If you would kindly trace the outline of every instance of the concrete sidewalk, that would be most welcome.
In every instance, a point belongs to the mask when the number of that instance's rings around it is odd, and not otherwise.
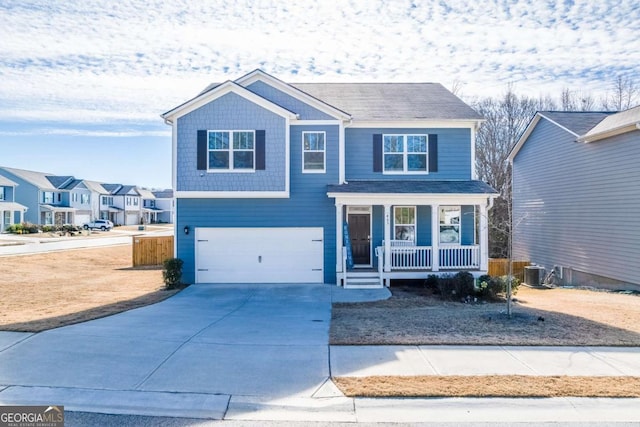
[[[640,355],[639,348],[410,346],[328,346],[331,302],[386,299],[389,290],[350,290],[324,285],[195,285],[160,303],[97,320],[36,334],[0,332],[0,404],[61,404],[68,411],[234,420],[288,420],[296,422],[481,422],[640,422],[640,399],[355,399],[344,397],[330,380],[329,376],[402,375],[473,375],[498,374],[549,375],[621,375],[640,376]]]

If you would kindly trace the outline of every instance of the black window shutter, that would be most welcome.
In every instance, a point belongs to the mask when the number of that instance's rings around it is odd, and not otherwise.
[[[429,146],[428,149],[429,165],[429,172],[438,172],[438,153],[437,134],[429,134],[429,138],[428,142]]]
[[[255,163],[256,161],[255,168],[257,170],[266,170],[266,164],[265,153],[266,149],[265,145],[265,130],[255,130],[255,137],[256,138],[255,145]]]
[[[207,170],[207,130],[197,130],[197,170]]]
[[[383,170],[382,164],[383,160],[383,153],[382,134],[373,134],[373,172],[382,172]]]

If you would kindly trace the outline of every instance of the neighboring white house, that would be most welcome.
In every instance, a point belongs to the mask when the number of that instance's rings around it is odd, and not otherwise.
[[[110,184],[101,184],[110,193],[101,197],[101,212],[108,212],[108,217],[102,219],[110,219],[115,225],[134,225],[139,224],[142,217],[142,199],[136,187],[132,185]]]
[[[157,201],[155,196],[153,192],[149,190],[145,189],[137,188],[137,191],[140,195],[142,199],[142,217],[145,224],[150,224],[157,223],[160,221],[158,217],[162,212],[163,214],[163,209],[157,206]]]

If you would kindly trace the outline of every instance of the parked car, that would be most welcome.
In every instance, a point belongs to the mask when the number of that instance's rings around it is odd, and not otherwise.
[[[98,219],[88,223],[84,223],[83,227],[85,230],[92,229],[99,229],[103,231],[108,231],[112,229],[114,225],[111,221],[108,220]]]

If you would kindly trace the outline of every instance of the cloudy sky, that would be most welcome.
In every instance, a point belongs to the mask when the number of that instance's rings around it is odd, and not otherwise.
[[[198,1],[0,0],[0,166],[18,167],[95,180],[156,187],[170,187],[170,130],[158,116],[196,94],[210,83],[236,79],[258,67],[287,82],[332,81],[382,81],[439,82],[451,89],[456,81],[464,100],[501,94],[510,82],[518,93],[530,95],[558,94],[564,87],[600,96],[618,75],[640,79],[640,7],[637,0],[513,1],[344,0],[325,1],[229,0]]]

